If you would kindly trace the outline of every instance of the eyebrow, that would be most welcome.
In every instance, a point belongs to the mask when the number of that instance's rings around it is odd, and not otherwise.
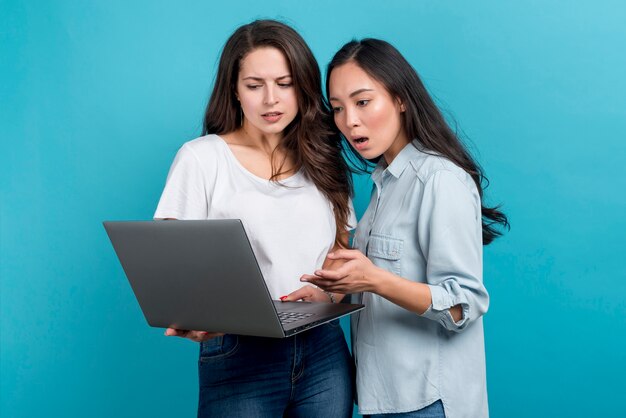
[[[250,80],[259,81],[263,81],[264,79],[260,77],[249,76],[242,79],[243,80]],[[276,78],[275,80],[281,80],[287,78],[291,78],[291,76],[292,75],[288,74]]]
[[[353,92],[349,95],[349,98],[351,98],[360,94],[367,91],[374,91],[373,89],[363,88],[361,89],[359,89]],[[339,101],[339,99],[335,97],[331,97],[330,96],[329,101]]]

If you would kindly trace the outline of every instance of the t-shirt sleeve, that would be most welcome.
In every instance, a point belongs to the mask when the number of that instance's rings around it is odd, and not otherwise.
[[[179,150],[171,166],[161,197],[154,215],[155,219],[173,218],[182,220],[189,219],[208,219],[208,200],[205,175],[199,159],[189,145],[185,144]]]

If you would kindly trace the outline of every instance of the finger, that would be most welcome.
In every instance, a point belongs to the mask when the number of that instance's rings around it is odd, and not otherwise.
[[[280,300],[284,302],[293,301],[303,300],[311,297],[313,292],[311,286],[306,285],[286,296],[281,297]]]
[[[357,250],[339,249],[328,254],[327,257],[331,259],[354,259],[358,258],[361,254],[361,252]]]
[[[204,331],[189,331],[185,337],[193,341],[197,342],[201,342],[207,339],[208,334],[208,332]]]
[[[315,275],[319,278],[321,278],[329,280],[339,280],[346,276],[346,274],[342,269],[336,270],[325,270],[321,269],[315,271]]]
[[[189,331],[185,338],[187,338],[193,341],[197,342],[201,342],[206,341],[215,337],[225,335],[222,333],[217,332],[197,331]]]
[[[311,283],[326,291],[332,286],[336,286],[336,282],[332,280],[326,280],[326,279],[314,276],[315,277],[307,281]]]
[[[303,281],[307,282],[313,279],[319,279],[320,277],[315,275],[305,274],[301,276],[300,280]]]
[[[165,332],[165,335],[168,336],[178,336],[183,337],[189,332],[186,330],[182,330],[171,328],[167,328]]]
[[[205,331],[190,331],[186,337],[191,340],[197,342],[202,342],[207,340],[211,338],[214,333],[210,333]]]
[[[202,342],[218,336],[224,335],[223,333],[215,332],[202,331],[188,330],[183,330],[172,328],[167,328],[164,334],[167,336],[175,336],[188,339],[195,342]]]
[[[331,282],[317,282],[316,285],[321,289],[327,292],[345,294],[355,293],[355,289],[352,289],[350,285],[347,285],[343,283]]]

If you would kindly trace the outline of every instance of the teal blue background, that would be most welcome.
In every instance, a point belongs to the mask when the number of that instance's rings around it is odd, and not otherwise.
[[[147,327],[102,227],[102,219],[151,219],[173,156],[180,144],[198,135],[220,48],[234,28],[257,17],[281,18],[300,31],[324,66],[339,46],[353,37],[376,36],[394,43],[415,66],[438,101],[459,123],[492,183],[487,192],[487,202],[503,204],[514,229],[485,250],[485,282],[493,299],[485,320],[489,395],[492,417],[561,417],[626,416],[624,375],[626,371],[625,177],[626,103],[626,3],[618,0],[578,1],[363,1],[183,1],[0,1],[1,367],[0,409],[2,417],[151,417],[194,416],[197,397],[196,344],[162,336],[162,330]],[[358,178],[356,204],[358,215],[365,209],[370,187],[367,179]]]

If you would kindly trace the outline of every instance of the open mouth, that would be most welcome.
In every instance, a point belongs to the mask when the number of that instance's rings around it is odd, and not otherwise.
[[[352,137],[351,140],[353,147],[358,151],[360,151],[364,150],[367,146],[369,139],[368,137]]]
[[[263,117],[273,117],[282,115],[282,113],[280,112],[270,112],[262,114]]]

